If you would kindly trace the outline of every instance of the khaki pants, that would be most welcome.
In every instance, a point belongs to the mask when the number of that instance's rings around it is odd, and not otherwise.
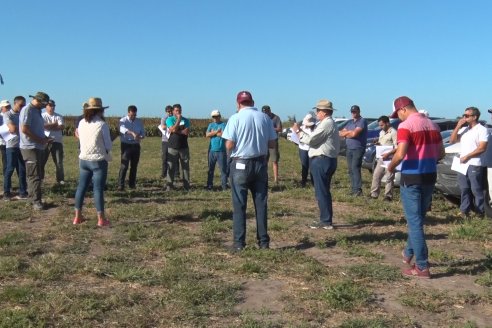
[[[378,197],[380,193],[381,181],[386,174],[385,197],[394,198],[392,193],[394,184],[394,173],[388,173],[386,168],[382,167],[383,163],[382,159],[378,159],[377,162],[376,168],[374,169],[372,182],[371,189],[371,197]]]
[[[21,149],[21,153],[25,162],[26,170],[26,174],[28,190],[29,197],[32,199],[33,203],[41,203],[42,195],[41,187],[44,176],[44,150],[38,149]]]

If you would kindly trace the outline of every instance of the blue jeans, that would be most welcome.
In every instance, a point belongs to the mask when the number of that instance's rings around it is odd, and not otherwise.
[[[320,222],[332,225],[333,214],[332,203],[332,196],[330,191],[331,179],[337,168],[337,158],[332,158],[324,156],[316,156],[311,159],[311,171],[314,183],[315,193],[317,199],[320,212]]]
[[[26,196],[27,194],[26,169],[24,161],[19,148],[6,148],[6,168],[4,178],[4,194],[10,193],[11,187],[11,180],[14,170],[16,170],[18,175],[19,181],[19,194],[22,196]]]
[[[254,159],[231,159],[230,172],[233,209],[233,237],[234,247],[244,247],[246,243],[246,210],[247,206],[248,190],[250,190],[252,195],[256,214],[257,234],[257,241],[260,246],[268,246],[270,239],[267,230],[267,209],[268,187],[268,163],[265,156]]]
[[[458,181],[461,193],[461,198],[460,211],[463,213],[468,214],[472,207],[472,202],[474,203],[475,209],[479,214],[484,215],[484,171],[481,166],[476,166],[470,165],[467,170],[467,174],[465,175],[458,173]]]
[[[79,167],[80,171],[79,182],[76,192],[75,199],[75,209],[80,210],[82,209],[83,201],[88,187],[92,178],[95,205],[98,213],[104,213],[104,188],[106,183],[108,167],[108,163],[106,160],[96,161],[79,160]]]
[[[221,185],[223,189],[227,189],[227,157],[226,152],[217,152],[209,151],[208,156],[208,170],[207,187],[212,189],[213,185],[213,180],[215,168],[217,162],[221,173]]]
[[[299,149],[299,156],[301,164],[301,184],[304,185],[306,184],[310,165],[310,160],[308,156],[308,152],[307,150]],[[311,180],[313,181],[313,179],[311,176]]]
[[[406,248],[404,249],[405,256],[409,257],[415,255],[417,267],[422,270],[428,267],[428,251],[425,238],[424,229],[424,223],[427,209],[432,200],[432,196],[434,185],[409,185],[409,186],[400,186],[400,192],[403,208],[407,222],[408,230],[408,236]]]
[[[351,184],[351,190],[353,194],[357,192],[362,191],[362,186],[361,171],[363,156],[366,148],[358,148],[354,149],[346,149],[346,156],[349,176]]]

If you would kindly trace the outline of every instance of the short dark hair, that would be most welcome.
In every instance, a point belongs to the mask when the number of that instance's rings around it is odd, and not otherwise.
[[[21,96],[16,96],[14,99],[14,103],[18,101],[22,101],[26,102],[26,101],[25,97]]]
[[[382,122],[387,124],[388,123],[390,122],[389,117],[385,115],[383,115],[378,118],[378,122]]]
[[[182,110],[182,108],[180,104],[178,103],[179,104],[175,104],[173,105],[173,109],[176,108],[180,108],[178,109]]]
[[[173,109],[173,107],[171,105],[167,105],[165,108],[165,110],[166,112],[174,110]]]
[[[132,105],[128,106],[128,112],[132,112],[136,113],[137,111],[137,107],[135,105]]]
[[[477,120],[478,121],[481,114],[479,109],[476,107],[469,107],[464,110],[467,111],[469,110],[472,111],[472,115],[475,116],[476,116]]]

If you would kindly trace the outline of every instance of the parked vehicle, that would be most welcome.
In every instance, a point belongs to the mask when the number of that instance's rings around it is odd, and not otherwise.
[[[456,201],[459,201],[461,193],[458,183],[457,171],[451,170],[452,161],[454,157],[459,156],[460,150],[460,143],[450,144],[449,143],[445,149],[445,157],[437,164],[437,179],[435,188],[449,198],[451,198]],[[485,196],[485,213],[487,217],[492,218],[492,209],[490,205],[490,196],[487,181],[487,177],[485,174],[485,181],[486,185],[484,190]],[[489,128],[489,133],[492,133],[492,129]],[[489,151],[491,148],[488,148]]]

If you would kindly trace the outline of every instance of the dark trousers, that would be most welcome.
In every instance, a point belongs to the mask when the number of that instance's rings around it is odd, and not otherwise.
[[[2,159],[2,175],[5,176],[6,168],[7,164],[6,153],[6,145],[1,145],[0,147],[0,151]]]
[[[346,156],[349,176],[351,184],[351,189],[352,193],[362,192],[362,184],[361,171],[363,156],[365,152],[365,148],[361,148],[351,149],[346,149]]]
[[[308,175],[310,166],[310,161],[307,150],[299,149],[299,156],[301,164],[301,185],[304,187],[307,182]],[[312,174],[311,176],[311,181],[313,181]]]
[[[485,202],[484,193],[484,171],[482,167],[478,166],[470,165],[467,170],[467,174],[465,175],[458,173],[458,183],[460,188],[461,194],[461,198],[460,211],[463,213],[468,214],[473,207],[478,214],[483,215],[484,213],[484,206]]]
[[[25,163],[19,148],[7,148],[6,152],[7,162],[7,167],[4,176],[4,194],[10,194],[11,190],[12,181],[12,177],[14,170],[18,172],[17,173],[19,180],[19,193],[22,197],[27,195],[27,191],[26,170]]]
[[[332,158],[324,156],[316,156],[311,159],[311,170],[314,183],[315,195],[317,199],[320,212],[320,222],[327,224],[332,224],[333,215],[332,202],[332,197],[330,189],[332,177],[336,170],[337,166],[337,158]]]
[[[140,144],[135,144],[121,143],[121,166],[120,166],[118,183],[120,188],[124,188],[126,175],[129,166],[130,166],[129,179],[128,184],[130,188],[135,188],[136,184],[137,167],[139,162],[140,154]]]
[[[43,165],[45,166],[49,158],[50,153],[56,168],[56,178],[57,182],[64,181],[64,170],[63,163],[64,155],[63,144],[58,142],[54,142],[50,144],[49,144],[45,150],[45,157]]]
[[[168,173],[168,162],[167,164],[168,158],[168,143],[166,140],[165,142],[163,141],[161,145],[161,150],[162,168],[161,177],[165,179]]]

